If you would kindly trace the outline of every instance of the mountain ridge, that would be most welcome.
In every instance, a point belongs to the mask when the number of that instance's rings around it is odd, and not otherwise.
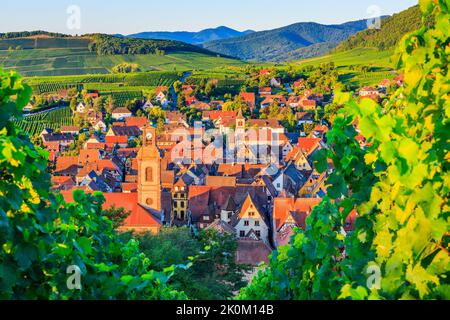
[[[329,49],[334,47],[356,33],[367,28],[367,20],[357,20],[338,24],[326,25],[314,22],[301,22],[274,29],[257,32],[234,38],[206,42],[202,46],[207,49],[217,53],[236,57],[245,60],[270,61],[282,61],[288,52],[293,52],[302,48],[313,46],[314,55],[326,53]],[[304,49],[300,58],[305,58],[311,56]],[[295,56],[291,59],[298,59],[300,56]]]
[[[238,31],[234,29],[224,26],[220,26],[215,28],[208,28],[197,32],[183,31],[153,31],[143,32],[122,36],[129,38],[152,39],[159,39],[180,41],[186,43],[198,45],[207,42],[217,40],[223,40],[247,35],[256,32],[252,30]]]

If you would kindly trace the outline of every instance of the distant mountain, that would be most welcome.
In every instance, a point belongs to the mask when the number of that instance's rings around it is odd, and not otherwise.
[[[204,43],[203,47],[214,52],[247,60],[268,61],[282,61],[286,59],[293,59],[306,58],[324,53],[356,33],[367,28],[367,24],[366,20],[360,20],[337,25],[324,25],[316,23],[299,23],[272,30],[251,33],[247,35],[229,39],[212,41]]]
[[[373,29],[369,29],[359,32],[342,43],[336,48],[336,51],[344,51],[357,48],[374,47],[382,50],[394,47],[401,39],[405,34],[418,29],[422,26],[422,14],[418,5],[382,20],[380,30]]]
[[[221,26],[217,28],[206,29],[198,32],[188,32],[184,31],[174,32],[145,32],[132,34],[125,37],[131,38],[154,39],[174,40],[197,45],[200,44],[211,41],[228,39],[243,36],[253,33],[255,31],[249,30],[241,32],[224,26]]]

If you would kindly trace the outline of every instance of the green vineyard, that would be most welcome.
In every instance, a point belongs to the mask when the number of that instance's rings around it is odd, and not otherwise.
[[[101,92],[100,96],[107,96],[111,95],[113,97],[115,106],[121,106],[119,107],[125,106],[126,102],[129,101],[136,99],[142,99],[143,97],[143,92],[141,91],[113,91],[111,92]]]
[[[181,76],[176,72],[143,72],[145,73],[122,74],[92,75],[87,75],[47,77],[41,77],[27,78],[26,82],[32,87],[35,94],[39,94],[56,92],[62,89],[76,88],[80,89],[85,87],[90,88],[101,86],[105,86],[106,89],[101,89],[108,91],[117,91],[112,89],[122,86],[127,87],[143,87],[170,86]]]
[[[14,121],[15,125],[31,136],[39,135],[44,128],[50,128],[54,130],[58,129],[62,126],[73,125],[72,113],[69,107],[59,109],[50,111],[33,115],[33,114],[26,116],[21,120]]]

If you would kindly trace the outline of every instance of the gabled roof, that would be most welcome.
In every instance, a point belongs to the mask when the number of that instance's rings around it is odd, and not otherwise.
[[[268,264],[269,260],[269,256],[273,250],[263,241],[259,241],[248,239],[240,239],[238,242],[238,248],[236,254],[236,260],[238,264],[242,264],[254,266],[258,266],[259,264],[264,263]]]
[[[256,100],[256,96],[255,93],[251,92],[241,92],[240,95],[241,98],[247,103],[251,105],[255,105]]]
[[[230,194],[229,196],[226,203],[223,205],[221,209],[225,211],[234,211],[238,208],[237,207],[234,201],[232,196]]]
[[[45,134],[44,133],[43,138],[45,142],[66,141],[74,141],[74,137],[72,133],[52,133],[50,134]]]
[[[295,223],[297,227],[305,228],[305,222],[308,215],[311,211],[313,207],[320,203],[322,199],[314,198],[300,198],[296,199],[292,198],[275,198],[274,201],[273,212],[273,216],[275,227],[275,231],[279,231],[281,227],[285,224],[288,219],[292,218]]]
[[[238,224],[240,219],[243,218],[244,213],[251,208],[256,210],[261,218],[265,223],[268,227],[269,226],[268,219],[265,213],[265,211],[262,207],[263,204],[259,202],[257,198],[253,197],[251,193],[247,193],[245,199],[242,204],[237,214],[232,217],[230,224],[234,226]]]
[[[310,155],[318,148],[320,147],[320,143],[321,139],[319,138],[299,138],[298,141],[298,145],[301,150],[306,154],[309,156]]]
[[[131,230],[142,231],[154,229],[159,230],[162,224],[160,218],[152,211],[145,208],[138,204],[138,193],[104,193],[105,201],[103,205],[103,209],[108,209],[112,207],[121,208],[131,212],[131,215],[126,218],[121,229],[126,230]],[[72,191],[62,191],[64,198],[67,202],[73,202]]]
[[[112,114],[131,114],[131,111],[128,109],[124,107],[120,107],[115,109],[112,111]]]
[[[133,137],[139,136],[141,135],[141,131],[139,127],[137,126],[114,126],[111,128],[114,134],[114,135],[119,136],[128,136],[126,137],[135,136]]]
[[[212,230],[210,229],[216,230],[220,233],[222,233],[226,232],[230,234],[236,234],[236,230],[234,228],[224,221],[220,219],[216,219],[216,220],[205,228],[205,230]]]
[[[144,126],[148,123],[148,119],[145,117],[131,117],[124,120],[127,127],[138,127],[140,128]]]

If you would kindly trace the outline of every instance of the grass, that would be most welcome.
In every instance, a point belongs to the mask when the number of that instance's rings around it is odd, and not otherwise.
[[[180,52],[168,54],[163,56],[155,55],[121,55],[99,56],[95,53],[90,52],[87,47],[87,40],[80,39],[80,41],[66,45],[67,41],[59,38],[59,42],[54,42],[44,44],[40,44],[33,48],[32,43],[36,40],[51,40],[49,39],[23,39],[19,42],[15,39],[16,42],[5,40],[0,40],[0,66],[7,70],[13,69],[25,76],[57,76],[91,74],[105,74],[110,73],[112,68],[117,65],[125,62],[138,64],[143,71],[159,70],[164,71],[182,71],[198,69],[207,69],[214,68],[218,66],[236,66],[243,65],[246,63],[238,60],[206,55],[201,53],[185,52]],[[23,50],[8,50],[11,43],[22,45]]]
[[[393,51],[381,51],[377,49],[364,48],[362,49],[355,49],[343,52],[335,53],[324,56],[302,60],[295,63],[296,65],[305,66],[312,66],[316,67],[322,64],[327,63],[334,62],[339,71],[340,77],[340,81],[353,87],[359,87],[378,84],[382,79],[392,79],[397,74],[393,72],[394,64],[392,60]],[[354,70],[351,69],[351,66],[363,66],[369,66],[371,70],[365,73]]]

